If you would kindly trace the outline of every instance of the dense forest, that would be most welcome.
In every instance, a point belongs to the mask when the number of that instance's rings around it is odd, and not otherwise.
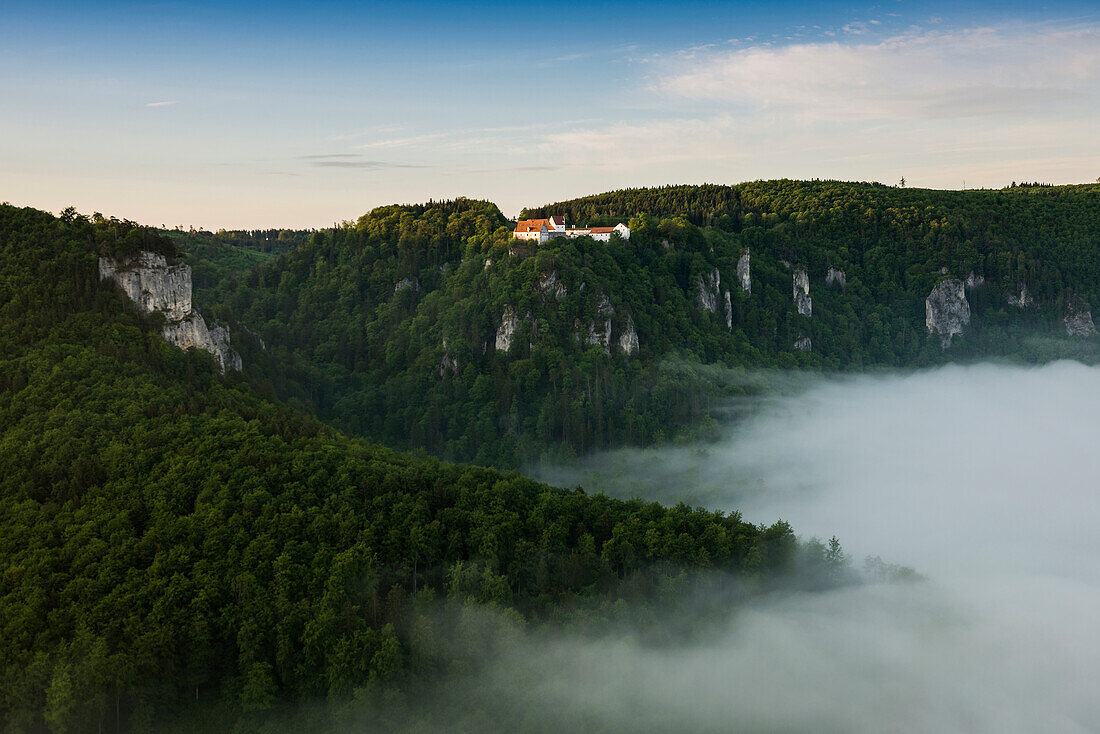
[[[704,569],[732,575],[749,594],[787,580],[811,588],[838,582],[839,546],[797,542],[789,524],[754,525],[733,514],[587,495],[582,489],[555,489],[518,475],[403,454],[346,436],[276,399],[270,384],[239,373],[222,377],[206,352],[174,350],[160,337],[158,315],[141,315],[113,283],[98,278],[97,258],[152,250],[177,259],[184,243],[125,221],[0,206],[0,722],[5,732],[157,730],[182,717],[214,730],[261,723],[283,703],[346,700],[429,677],[454,663],[427,636],[442,603],[487,604],[515,619],[540,624],[635,619],[652,602]],[[450,269],[485,268],[468,250],[507,258],[499,215],[487,205],[462,202],[418,211],[404,208],[376,211],[341,236],[326,232],[243,279],[258,289],[277,271],[288,280],[326,272],[353,245],[368,264],[379,250],[392,254],[396,272],[418,278],[422,292],[437,292]],[[420,296],[411,288],[394,302],[376,304],[379,317],[400,324]],[[319,344],[338,348],[348,326],[337,318],[330,327],[310,310]],[[364,266],[360,278],[394,294],[388,258],[376,269]],[[269,322],[264,331],[273,344],[295,345],[296,320],[281,331]],[[357,363],[335,353],[332,360],[348,369]],[[285,306],[276,288],[270,308]]]
[[[1096,360],[1095,340],[1067,339],[1063,321],[1069,307],[1100,303],[1100,186],[1015,186],[1004,190],[940,191],[827,181],[770,181],[728,186],[682,186],[621,191],[530,209],[529,216],[560,214],[576,224],[628,222],[629,240],[556,239],[539,245],[512,240],[512,224],[489,202],[466,200],[376,208],[353,223],[313,233],[305,244],[244,272],[240,270],[206,293],[214,314],[263,338],[241,341],[247,371],[293,405],[347,432],[405,449],[423,450],[444,458],[509,468],[541,456],[567,457],[618,444],[646,445],[680,435],[707,436],[724,396],[747,389],[737,378],[738,370],[795,367],[830,371],[922,366],[998,355],[1035,362],[1066,356]],[[944,278],[967,279],[971,327],[946,350],[925,328],[925,297]],[[792,278],[804,270],[813,313],[800,314],[792,297]],[[741,288],[736,263],[749,252],[751,290]]]

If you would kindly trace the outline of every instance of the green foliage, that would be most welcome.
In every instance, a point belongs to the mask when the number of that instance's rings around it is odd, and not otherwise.
[[[719,569],[766,587],[791,565],[795,540],[789,525],[756,526],[733,515],[552,488],[518,475],[415,457],[348,438],[273,400],[265,388],[240,377],[221,378],[208,354],[175,350],[160,338],[155,319],[142,317],[115,287],[97,278],[97,250],[116,248],[137,230],[112,220],[54,219],[45,213],[3,205],[0,216],[0,724],[13,730],[92,731],[117,725],[154,730],[173,713],[194,708],[223,712],[216,729],[242,714],[261,718],[285,702],[315,697],[346,698],[363,686],[385,687],[446,664],[446,659],[426,657],[418,640],[434,632],[415,613],[436,597],[497,606],[529,620],[555,619],[570,609],[613,602],[640,589],[675,589],[686,570]],[[491,246],[500,215],[473,203],[446,216],[458,239]],[[332,235],[316,233],[306,258],[333,241]],[[408,213],[388,209],[379,221],[360,222],[366,230]],[[132,239],[167,247],[154,233],[140,232]],[[440,239],[436,255],[449,262],[451,239]]]
[[[630,222],[630,240],[555,239],[541,245],[517,241],[493,204],[466,200],[379,208],[346,226],[315,233],[308,243],[217,288],[215,316],[259,332],[270,352],[254,346],[244,354],[249,371],[293,404],[309,410],[336,427],[398,448],[422,450],[449,459],[513,468],[542,455],[567,457],[618,444],[648,445],[707,424],[718,398],[739,390],[669,364],[705,363],[728,367],[846,370],[921,366],[1002,354],[1034,361],[1069,355],[1096,360],[1096,346],[1065,340],[1062,319],[1070,298],[1100,305],[1100,186],[1019,187],[998,191],[938,191],[825,181],[771,181],[728,186],[686,186],[618,191],[531,210],[531,217],[558,213],[577,223]],[[983,276],[984,284],[968,291],[973,317],[971,330],[945,353],[926,333],[924,299],[940,278]],[[700,307],[700,284],[716,270],[731,300],[727,327],[723,292],[716,313]],[[792,268],[809,273],[814,316],[800,316],[792,305]],[[734,270],[743,251],[751,251],[752,293],[741,291]],[[507,312],[519,322],[508,351],[496,349],[496,335]],[[1008,292],[1024,283],[1036,302],[1025,310],[1007,303]],[[628,357],[617,342],[633,326],[640,349]],[[845,271],[845,287],[824,282],[829,267]],[[813,341],[810,353],[793,348],[801,335]],[[601,342],[609,318],[612,336],[606,350]]]

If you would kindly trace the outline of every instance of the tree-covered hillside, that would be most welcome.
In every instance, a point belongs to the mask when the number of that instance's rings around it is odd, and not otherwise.
[[[175,350],[160,337],[158,316],[142,316],[114,284],[98,280],[97,257],[152,249],[175,257],[173,242],[125,221],[85,219],[70,211],[62,218],[2,204],[0,211],[0,729],[12,732],[154,730],[181,712],[218,711],[210,730],[224,731],[240,716],[259,716],[281,702],[346,698],[365,686],[383,687],[446,667],[449,661],[425,641],[422,614],[441,598],[495,605],[536,621],[584,607],[596,616],[622,612],[612,601],[629,596],[644,608],[647,589],[660,588],[697,569],[720,569],[764,587],[792,565],[799,548],[786,522],[757,527],[733,515],[596,496],[542,485],[518,475],[412,457],[346,437],[275,401],[243,376],[220,377],[209,354]],[[493,235],[499,218],[487,209],[458,208],[455,229],[468,237]],[[451,250],[419,240],[409,251],[426,259],[421,273],[458,260]],[[310,270],[324,269],[327,235],[279,263],[305,257]],[[811,557],[827,561],[819,544],[806,546]]]
[[[683,430],[705,430],[719,386],[697,364],[742,368],[805,367],[833,370],[917,366],[997,354],[1033,360],[1070,355],[1095,359],[1094,345],[1066,339],[1063,319],[1070,305],[1100,304],[1100,186],[1017,187],[1000,191],[930,191],[836,182],[772,181],[731,186],[672,187],[615,192],[531,210],[533,216],[562,213],[573,223],[628,221],[630,240],[557,239],[541,245],[513,241],[511,227],[492,204],[465,200],[375,209],[352,224],[316,233],[307,244],[217,288],[215,314],[262,335],[268,351],[253,343],[245,357],[251,373],[298,406],[345,430],[399,447],[422,449],[446,458],[512,467],[545,451],[568,455],[620,443],[647,444]],[[945,352],[925,328],[925,297],[944,278],[969,279],[970,328]],[[793,277],[804,269],[813,309],[805,316],[794,307]],[[751,292],[740,285],[736,264],[748,252]]]

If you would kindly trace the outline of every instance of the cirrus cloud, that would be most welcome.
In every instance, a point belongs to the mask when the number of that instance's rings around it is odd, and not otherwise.
[[[781,108],[812,119],[929,119],[1012,115],[1046,109],[1067,101],[1083,101],[1093,106],[1100,87],[1100,28],[1094,26],[1041,24],[998,28],[984,27],[947,31],[914,31],[874,41],[798,43],[780,46],[758,45],[694,56],[686,63],[675,63],[652,84],[653,90],[672,96],[708,102],[742,105],[750,109]]]

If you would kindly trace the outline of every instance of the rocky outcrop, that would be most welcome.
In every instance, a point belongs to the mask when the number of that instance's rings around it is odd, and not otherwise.
[[[539,289],[545,296],[553,298],[560,301],[567,297],[568,293],[567,289],[563,282],[561,281],[557,270],[553,270],[548,273],[541,275],[539,282]]]
[[[415,293],[419,293],[420,289],[420,285],[417,278],[413,277],[404,277],[395,284],[394,291],[395,294],[408,290],[411,290]]]
[[[699,308],[715,313],[718,311],[720,295],[720,288],[721,284],[719,270],[716,268],[708,273],[698,276],[696,283],[697,295],[697,301]]]
[[[942,346],[945,350],[951,343],[953,336],[963,334],[970,321],[970,308],[965,296],[964,281],[957,279],[946,279],[935,286],[926,300],[926,326],[929,334],[939,334]]]
[[[111,279],[118,284],[132,301],[145,313],[160,312],[170,321],[178,321],[188,316],[192,310],[192,270],[187,264],[169,266],[164,256],[153,252],[143,251],[130,260],[120,261],[102,256],[99,261],[100,280]]]
[[[1034,299],[1028,291],[1026,284],[1022,283],[1018,283],[1014,288],[1010,289],[1006,296],[1007,303],[1022,310],[1027,308],[1034,304]]]
[[[984,277],[971,271],[968,275],[965,281],[965,286],[967,290],[972,290],[985,284],[985,280]]]
[[[829,267],[826,276],[825,281],[827,286],[838,285],[843,291],[846,287],[846,275],[844,270],[838,269],[833,267]]]
[[[639,348],[639,341],[632,318],[628,317],[623,332],[620,336],[618,342],[620,350],[628,357],[636,354]]]
[[[1097,332],[1091,316],[1091,312],[1086,304],[1076,299],[1067,304],[1067,313],[1064,319],[1067,335],[1086,338]]]
[[[210,328],[200,313],[192,308],[192,291],[191,268],[184,264],[169,266],[164,256],[153,252],[143,251],[126,261],[101,256],[98,266],[101,280],[112,279],[144,313],[162,313],[166,320],[162,328],[162,335],[168,342],[181,349],[200,348],[212,354],[222,372],[243,369],[240,355],[231,348],[229,328],[216,324]]]
[[[459,362],[457,356],[450,352],[447,338],[443,337],[441,341],[444,351],[439,368],[439,373],[440,377],[445,376],[447,372],[457,375],[459,368]]]
[[[500,325],[497,330],[495,336],[495,347],[497,352],[508,352],[511,348],[515,331],[519,328],[520,319],[510,305],[505,308]]]
[[[586,338],[586,344],[601,346],[606,354],[610,354],[612,323],[612,318],[614,314],[614,310],[609,299],[605,294],[601,294],[596,304],[597,319],[589,325]]]
[[[745,249],[738,260],[736,268],[736,272],[737,278],[743,291],[747,293],[751,293],[750,249]]]
[[[167,321],[161,330],[164,338],[178,348],[186,350],[193,348],[202,349],[212,354],[223,373],[231,370],[240,371],[242,367],[241,357],[231,346],[229,328],[215,323],[209,328],[199,312],[193,311],[186,317],[177,321]]]
[[[795,349],[804,352],[809,352],[812,348],[812,342],[810,338],[805,336],[799,336],[795,341],[793,345]]]
[[[723,292],[725,312],[725,318],[727,329],[732,332],[733,324],[733,311],[730,292],[728,290]]]
[[[793,291],[793,298],[796,309],[799,314],[808,317],[812,315],[812,304],[808,276],[804,269],[800,268],[795,270],[792,277]]]

